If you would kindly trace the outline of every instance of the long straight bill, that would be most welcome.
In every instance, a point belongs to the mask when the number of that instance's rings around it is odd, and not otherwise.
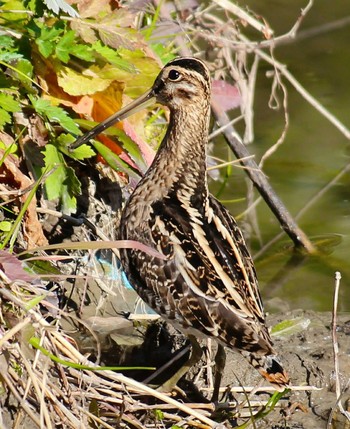
[[[112,115],[102,122],[83,135],[78,138],[74,143],[70,145],[70,150],[73,150],[83,144],[87,142],[105,130],[116,123],[149,106],[156,102],[152,89],[147,92],[123,108],[119,111]]]

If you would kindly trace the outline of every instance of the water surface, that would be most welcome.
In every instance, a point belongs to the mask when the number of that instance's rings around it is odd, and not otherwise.
[[[300,216],[299,225],[316,243],[322,243],[323,254],[287,263],[292,256],[290,239],[285,235],[267,251],[261,254],[260,249],[281,231],[278,223],[263,201],[257,206],[256,221],[259,229],[251,229],[251,245],[253,254],[259,254],[256,263],[264,298],[274,298],[273,307],[286,307],[320,310],[331,310],[334,285],[334,272],[338,269],[342,274],[339,306],[341,311],[350,311],[350,178],[348,172]],[[291,85],[284,80],[288,89],[288,98],[290,126],[284,143],[273,156],[266,161],[264,169],[277,193],[295,217],[312,199],[350,163],[349,140],[302,98]],[[331,31],[322,31],[322,25],[350,16],[350,8],[347,3],[340,0],[330,2],[317,0],[300,28],[303,34],[307,36],[307,30],[320,28],[319,34],[313,37],[302,37],[275,49],[276,59],[285,64],[302,85],[323,105],[348,127],[350,127],[350,86],[349,82],[350,52],[350,24]],[[272,66],[261,63],[257,84],[255,108],[255,141],[248,149],[256,155],[257,160],[280,136],[284,123],[282,110],[270,110],[268,106],[271,82],[266,73]],[[291,3],[284,0],[264,2],[251,0],[245,2],[251,9],[265,17],[278,36],[288,31],[306,2],[296,1]],[[246,176],[239,169],[234,169],[220,198],[224,200],[246,197]],[[225,203],[236,216],[246,209],[246,200],[238,203]],[[223,142],[216,142],[215,153],[227,158],[227,149]],[[214,193],[220,189],[220,183],[210,183]]]

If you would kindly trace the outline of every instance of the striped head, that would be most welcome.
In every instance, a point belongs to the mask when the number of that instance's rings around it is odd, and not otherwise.
[[[173,110],[183,107],[194,107],[199,104],[205,103],[210,105],[211,84],[211,80],[208,68],[201,60],[190,57],[182,57],[173,60],[166,64],[156,79],[152,88],[152,95],[156,97],[157,102],[166,106]]]
[[[77,139],[75,143],[70,146],[71,150],[85,143],[114,124],[147,107],[157,102],[166,106],[172,111],[176,111],[183,110],[186,114],[201,114],[209,117],[209,112],[211,88],[211,81],[209,72],[207,67],[201,60],[190,57],[182,57],[171,61],[161,71],[155,81],[151,89],[143,95],[120,110]],[[195,122],[196,118],[191,118]]]

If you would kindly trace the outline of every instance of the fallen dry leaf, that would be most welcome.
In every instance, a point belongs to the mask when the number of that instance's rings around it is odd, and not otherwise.
[[[18,159],[11,155],[7,155],[4,159],[0,171],[1,182],[9,187],[18,191],[30,190],[34,182],[20,170]],[[36,196],[34,196],[29,204],[23,220],[23,235],[29,248],[32,248],[36,246],[43,246],[48,244],[47,240],[43,233],[42,226],[38,218],[36,210],[37,204]],[[4,133],[0,133],[0,140],[7,146],[11,144],[8,135]],[[19,192],[19,199],[22,204],[26,201],[28,194]],[[0,158],[2,158],[4,154],[4,150],[0,149]]]
[[[4,250],[0,250],[0,268],[11,281],[22,280],[22,281],[31,282],[35,277],[31,275],[23,269],[22,262],[14,255]]]

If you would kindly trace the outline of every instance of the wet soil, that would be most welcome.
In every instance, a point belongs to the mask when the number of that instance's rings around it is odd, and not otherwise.
[[[301,390],[293,390],[285,394],[276,407],[266,418],[256,423],[256,428],[323,429],[321,428],[342,429],[348,428],[346,419],[337,408],[336,382],[332,332],[332,314],[297,310],[268,316],[267,320],[268,326],[280,326],[281,322],[289,321],[286,327],[273,336],[276,349],[284,367],[289,373],[293,386],[299,386]],[[118,299],[118,293],[105,304],[109,319],[96,315],[96,306],[94,310],[95,317],[91,315],[92,308],[86,307],[86,319],[100,339],[102,348],[102,363],[108,365],[150,365],[158,368],[173,359],[179,351],[187,346],[186,337],[159,321],[148,325],[142,322],[132,323],[127,317],[124,306],[135,302],[134,292],[126,288],[123,293],[124,300]],[[339,368],[339,380],[343,407],[349,410],[350,402],[350,314],[338,314],[336,332],[339,350],[337,357]],[[204,353],[201,362],[186,375],[185,379],[179,384],[189,397],[180,399],[199,403],[205,401],[200,392],[207,397],[206,390],[211,381],[206,368],[213,368],[213,353],[208,353],[207,342],[202,343]],[[261,383],[266,386],[257,372],[237,353],[227,350],[227,359],[221,387],[257,386]],[[178,369],[188,358],[188,354],[177,360],[157,378],[151,382],[159,386]],[[246,400],[245,394],[238,393],[223,396],[222,400],[236,401],[240,404]],[[84,340],[77,338],[78,343],[88,352],[96,349],[96,344],[91,344],[88,335]],[[254,394],[252,401],[269,399],[273,392]],[[128,375],[142,381],[150,375],[146,372],[128,373]],[[244,423],[247,418],[226,421],[227,428]],[[249,410],[245,408],[242,415],[249,416]],[[308,389],[304,386],[311,386],[313,390]],[[147,313],[140,317],[148,317]]]
[[[73,273],[78,276],[57,285],[62,306],[67,316],[62,318],[62,325],[77,342],[80,351],[89,354],[92,360],[104,365],[143,365],[159,367],[174,358],[184,347],[186,352],[180,359],[171,364],[172,372],[168,369],[151,382],[160,385],[185,361],[189,354],[189,348],[185,337],[159,321],[152,323],[144,320],[153,316],[144,306],[135,293],[123,279],[115,257],[111,252],[99,251],[87,257],[83,254],[69,264],[58,264],[61,273]],[[295,321],[274,336],[274,343],[283,365],[289,374],[294,386],[314,386],[319,390],[293,390],[285,394],[273,411],[250,427],[272,429],[350,429],[350,424],[338,410],[337,404],[335,368],[331,324],[332,314],[299,310],[285,311],[281,314],[274,314],[267,317],[267,324],[273,327],[284,321]],[[99,198],[99,186],[84,199],[86,206],[81,213],[94,221],[94,230],[89,225],[71,226],[67,220],[52,219],[51,224],[48,218],[46,224],[51,242],[95,240],[101,238],[98,232],[99,227],[110,240],[115,238],[115,214],[121,204],[118,184],[108,182],[111,186],[110,196],[118,196],[118,202],[106,197],[106,183],[102,190],[106,200]],[[187,395],[180,400],[202,403],[208,395],[206,389],[212,381],[213,361],[214,353],[209,353],[208,344],[203,341],[203,357],[200,363],[188,373],[180,385]],[[337,338],[339,345],[338,361],[341,396],[340,400],[345,410],[350,408],[350,314],[337,314]],[[255,386],[262,382],[260,375],[238,354],[228,350],[225,370],[222,381],[222,387]],[[0,413],[0,428],[11,428],[13,423],[10,412],[5,408]],[[224,402],[228,399],[238,404],[247,403],[245,394],[235,392],[223,397]],[[267,401],[271,396],[271,392],[255,394],[248,402],[252,407],[255,400]],[[245,422],[247,418],[231,418],[226,420],[225,427],[234,427]],[[141,381],[151,374],[147,372],[126,373]],[[233,406],[240,415],[249,416],[249,407],[240,408],[240,404]],[[32,429],[30,421],[26,419],[26,429]],[[288,304],[282,303],[278,308],[287,308]],[[217,419],[223,421],[222,412]],[[84,325],[79,323],[79,319],[84,320]],[[269,302],[264,303],[269,309]],[[14,403],[13,409],[19,406]],[[270,308],[276,308],[276,303]]]
[[[313,386],[319,388],[318,390],[294,391],[287,395],[285,400],[281,401],[282,408],[269,415],[267,419],[257,423],[256,427],[263,428],[318,429],[326,428],[343,429],[350,427],[344,416],[337,409],[336,405],[337,399],[335,391],[336,383],[331,323],[332,317],[331,313],[319,313],[301,310],[288,312],[282,315],[273,315],[267,319],[270,326],[285,320],[302,320],[310,324],[306,327],[274,338],[275,347],[279,354],[284,367],[288,372],[294,386]],[[338,359],[340,388],[342,392],[341,401],[345,409],[349,410],[350,402],[350,314],[340,314],[337,321],[337,339],[339,347]],[[232,382],[237,375],[248,385],[256,385],[260,377],[239,357],[231,352],[231,356],[226,367],[224,383]]]

